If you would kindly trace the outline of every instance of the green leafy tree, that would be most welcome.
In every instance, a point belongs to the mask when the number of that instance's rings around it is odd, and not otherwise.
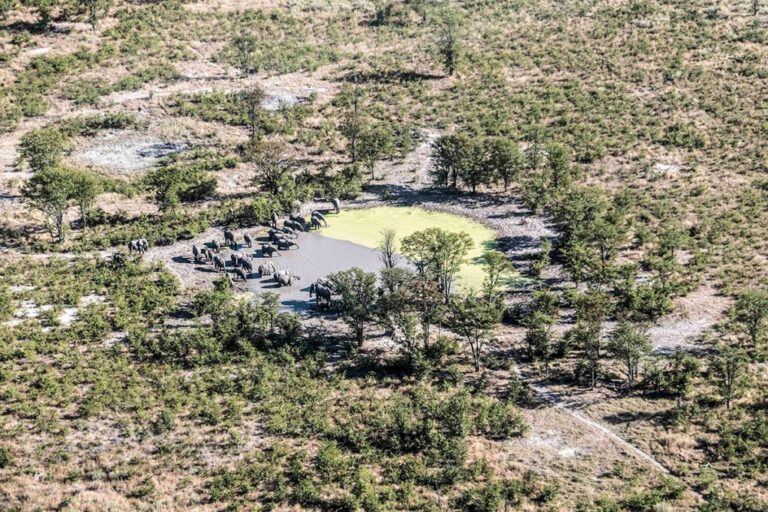
[[[290,171],[293,165],[292,160],[287,157],[287,152],[285,147],[282,143],[275,141],[263,141],[255,145],[250,145],[246,150],[245,160],[254,163],[256,168],[256,174],[253,180],[254,184],[261,186],[265,190],[274,194],[278,194],[285,177]]]
[[[447,135],[437,138],[432,144],[432,153],[431,155],[433,164],[431,172],[435,185],[443,187],[450,187],[456,189],[458,186],[458,180],[463,164],[470,152],[471,140],[465,133],[457,133],[455,134]]]
[[[64,237],[63,214],[70,205],[74,194],[74,187],[73,172],[69,169],[58,167],[45,167],[37,172],[27,181],[22,190],[22,197],[30,203],[32,207],[42,212],[46,217],[51,227],[51,233],[54,240],[63,241]]]
[[[491,301],[497,300],[499,296],[500,292],[501,283],[505,276],[512,272],[513,266],[510,260],[503,252],[495,250],[483,252],[481,259],[485,274],[483,284],[483,289],[486,300]]]
[[[72,198],[79,208],[83,229],[86,230],[88,226],[87,214],[92,207],[96,198],[103,191],[103,180],[93,172],[85,170],[75,170],[72,175],[73,187]]]
[[[250,131],[249,136],[251,145],[256,145],[259,141],[259,127],[262,109],[262,103],[266,96],[265,91],[258,85],[253,85],[239,92],[239,98],[243,105],[245,110]]]
[[[477,295],[469,295],[454,299],[450,304],[448,321],[451,329],[462,337],[469,345],[475,370],[479,371],[481,367],[482,353],[493,331],[501,320],[502,312],[498,304],[490,303]]]
[[[734,316],[736,321],[744,327],[748,335],[753,346],[757,346],[764,334],[765,321],[768,316],[768,292],[757,289],[745,291],[738,296],[734,308]]]
[[[461,17],[456,11],[446,9],[441,13],[436,21],[437,25],[437,52],[445,70],[449,76],[453,75],[458,65],[461,52],[461,42],[463,30],[463,25]]]
[[[69,149],[70,145],[68,139],[64,133],[57,128],[50,127],[28,131],[21,139],[19,147],[19,158],[26,163],[34,171],[38,171],[57,166],[61,163],[61,159],[64,153]]]
[[[640,361],[649,354],[652,348],[650,337],[638,326],[625,321],[620,323],[610,334],[607,347],[609,351],[614,358],[623,362],[628,384],[631,385],[635,382],[639,371]]]
[[[429,228],[414,233],[401,241],[402,253],[412,261],[421,275],[428,279],[436,282],[444,298],[445,304],[449,302],[453,283],[456,275],[465,259],[468,252],[474,245],[472,239],[465,232],[455,233],[438,228]]]
[[[596,387],[600,373],[601,361],[603,356],[604,342],[602,334],[604,321],[613,309],[612,300],[606,292],[594,289],[579,295],[574,299],[576,326],[565,335],[569,343],[580,348],[583,353],[583,358],[577,370],[586,372],[590,387]]]
[[[356,267],[351,269],[335,273],[328,276],[333,285],[334,290],[339,294],[340,298],[338,303],[345,321],[353,331],[354,340],[359,348],[363,346],[366,324],[374,319],[375,308],[377,299],[376,280],[376,274],[366,272]]]
[[[698,359],[688,354],[681,352],[676,352],[672,358],[664,378],[667,389],[676,397],[678,407],[681,407],[691,390],[695,379],[699,375],[700,367]]]
[[[256,63],[256,55],[259,43],[255,37],[248,35],[235,37],[230,44],[229,50],[230,50],[232,61],[237,68],[245,75],[249,75],[258,71]]]
[[[487,148],[487,165],[491,174],[497,179],[501,180],[506,192],[509,188],[511,182],[519,177],[523,164],[523,156],[518,146],[512,141],[503,137],[492,137],[486,142]]]
[[[731,347],[725,347],[711,360],[711,370],[718,389],[726,405],[727,409],[731,410],[733,400],[739,398],[750,382],[748,367],[749,360],[746,353],[742,350]]]
[[[494,178],[493,169],[488,163],[488,157],[487,146],[482,139],[472,141],[467,147],[467,151],[462,159],[460,159],[458,169],[460,177],[464,185],[469,187],[472,193],[476,193],[478,186],[491,184]]]
[[[143,180],[144,185],[154,194],[155,200],[161,211],[174,211],[181,202],[187,202],[199,200],[209,196],[215,191],[217,180],[207,172],[193,165],[177,164],[171,164],[159,168],[147,174]]]
[[[357,157],[362,164],[369,170],[372,182],[375,178],[375,164],[384,157],[391,156],[394,149],[394,144],[393,135],[391,129],[382,123],[377,123],[376,125],[364,127],[357,135],[356,150]]]
[[[353,86],[346,85],[339,95],[339,100],[337,104],[345,108],[340,127],[340,131],[347,139],[352,164],[358,161],[357,143],[364,124],[362,118],[360,105],[361,103],[361,91],[357,75],[355,75]]]
[[[541,289],[534,292],[530,305],[529,311],[523,323],[527,327],[525,338],[528,347],[529,357],[533,360],[544,360],[545,374],[549,378],[549,366],[555,352],[554,347],[555,340],[553,334],[553,327],[559,317],[560,312],[558,295],[545,289]]]

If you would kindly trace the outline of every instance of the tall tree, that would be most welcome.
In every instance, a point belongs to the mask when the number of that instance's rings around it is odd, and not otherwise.
[[[450,77],[453,75],[458,65],[461,51],[462,25],[462,20],[460,15],[455,11],[446,8],[440,15],[437,21],[437,50],[444,68]]]
[[[252,145],[259,142],[259,130],[260,116],[262,109],[262,103],[266,95],[265,91],[258,85],[252,85],[238,93],[246,113],[250,130],[250,142]]]
[[[738,296],[734,308],[734,315],[737,322],[744,326],[752,344],[756,346],[764,335],[765,320],[768,318],[768,293],[764,290],[754,289],[745,291]]]
[[[374,315],[377,296],[376,283],[376,274],[364,272],[361,268],[354,268],[329,275],[328,279],[332,282],[334,290],[340,295],[339,304],[344,320],[352,330],[355,341],[358,347],[362,347],[365,337],[365,330],[366,324],[374,319]]]
[[[45,216],[51,227],[52,238],[57,241],[64,241],[63,214],[71,203],[74,191],[73,171],[59,167],[45,167],[37,172],[27,181],[22,190],[22,197],[30,203],[32,207],[42,212]]]
[[[446,304],[450,301],[450,296],[454,279],[460,268],[468,252],[474,245],[472,239],[465,232],[455,233],[438,228],[429,228],[422,231],[418,231],[403,239],[401,243],[402,253],[412,261],[423,276],[438,283]]]
[[[608,348],[613,357],[623,362],[628,384],[632,386],[637,378],[641,359],[649,354],[652,348],[650,337],[639,327],[628,322],[621,322],[611,333],[609,337]]]
[[[442,136],[433,142],[431,155],[433,164],[431,172],[434,182],[437,186],[450,187],[456,189],[458,186],[458,178],[469,153],[472,142],[468,135],[462,132],[454,134]]]
[[[356,151],[357,157],[368,170],[372,181],[375,179],[375,164],[384,157],[392,154],[394,147],[393,135],[389,127],[380,122],[374,125],[365,127],[357,134]]]
[[[688,354],[681,352],[676,352],[672,358],[671,363],[665,374],[665,383],[670,392],[676,396],[678,408],[682,405],[692,388],[694,380],[699,374],[700,368],[698,360],[694,357]]]
[[[499,291],[503,278],[513,270],[513,266],[511,261],[503,252],[496,250],[491,250],[483,253],[481,260],[484,269],[485,275],[483,283],[483,290],[486,300],[493,301],[497,299],[499,295]]]
[[[394,268],[399,261],[400,257],[397,251],[397,246],[396,231],[391,228],[387,228],[381,231],[382,239],[379,244],[378,248],[382,262],[386,268]]]
[[[495,327],[499,324],[502,314],[502,310],[497,304],[491,303],[476,295],[469,295],[455,299],[450,305],[449,324],[452,330],[464,338],[469,346],[475,370],[479,371],[481,367],[482,356],[484,349]]]
[[[79,208],[83,229],[86,230],[88,226],[87,215],[99,193],[101,193],[103,186],[103,181],[91,171],[83,170],[75,170],[72,177],[73,187],[72,198]]]
[[[519,148],[516,144],[507,138],[501,137],[492,137],[486,142],[487,146],[487,163],[489,170],[495,178],[501,180],[505,191],[507,191],[512,181],[518,178],[523,164],[523,158]]]
[[[285,146],[281,143],[276,141],[263,141],[247,148],[246,160],[254,163],[256,168],[256,173],[253,182],[261,186],[265,190],[274,194],[279,194],[281,184],[284,178],[289,172],[293,165],[292,160],[288,158]]]
[[[733,400],[738,398],[744,390],[749,385],[748,362],[748,357],[744,351],[730,347],[724,347],[717,356],[714,357],[711,363],[711,369],[716,382],[717,387],[726,405],[727,409],[731,409]]]
[[[358,158],[357,145],[360,133],[363,128],[363,124],[361,112],[361,92],[358,75],[354,75],[354,83],[352,87],[345,87],[340,96],[342,105],[347,108],[342,118],[340,129],[341,133],[347,138],[350,154],[351,162],[356,163]]]
[[[459,161],[459,174],[464,185],[469,187],[473,194],[476,192],[478,187],[482,185],[487,185],[493,182],[493,169],[488,163],[488,155],[487,146],[481,139],[472,141],[468,146],[464,158]]]

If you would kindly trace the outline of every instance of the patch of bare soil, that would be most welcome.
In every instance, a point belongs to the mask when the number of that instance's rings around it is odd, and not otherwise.
[[[156,166],[163,157],[189,149],[190,145],[184,142],[166,141],[150,136],[130,131],[121,130],[105,132],[87,146],[79,149],[72,154],[70,158],[85,165],[118,172],[132,172],[150,168]]]

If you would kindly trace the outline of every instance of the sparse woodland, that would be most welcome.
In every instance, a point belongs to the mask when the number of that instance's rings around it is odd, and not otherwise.
[[[379,0],[375,1],[246,1],[0,0],[0,510],[460,510],[667,511],[760,511],[768,509],[768,266],[768,145],[768,7],[759,2]],[[351,210],[384,205],[417,206],[469,217],[497,231],[497,243],[471,259],[472,237],[435,226],[403,236],[394,224],[379,232],[380,272],[353,267],[328,274],[308,310],[286,310],[278,293],[253,293],[224,270],[179,274],[193,244],[225,228],[264,235],[276,218],[313,210],[335,198]],[[462,287],[462,264],[482,267],[482,287]],[[125,249],[144,238],[150,251]]]

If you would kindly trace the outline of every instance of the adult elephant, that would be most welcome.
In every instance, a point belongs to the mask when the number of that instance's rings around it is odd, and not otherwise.
[[[322,226],[320,219],[314,216],[312,217],[311,218],[311,228],[314,229],[320,229]]]
[[[280,230],[284,233],[284,234],[290,238],[298,238],[298,234],[291,227],[285,226]]]
[[[291,286],[294,280],[300,280],[300,276],[294,274],[289,270],[283,270],[275,273],[274,278],[275,282],[281,287],[286,286]]]
[[[260,264],[258,268],[258,272],[261,277],[271,275],[275,273],[275,269],[274,265],[270,260],[264,264]]]
[[[316,304],[319,305],[321,300],[325,300],[326,302],[330,304],[333,292],[330,288],[316,282],[311,284],[309,290],[310,299],[314,294],[316,298]]]
[[[226,266],[224,261],[220,256],[216,255],[213,259],[214,266],[217,271],[221,270],[222,271],[226,271]]]
[[[326,226],[327,226],[327,221],[322,213],[316,210],[311,213],[311,218],[316,218],[320,221]]]
[[[241,267],[247,272],[250,274],[253,273],[253,265],[252,261],[248,258],[244,257],[240,259],[240,261]]]
[[[292,221],[300,225],[306,231],[308,227],[308,225],[307,221],[304,217],[297,215],[292,215],[288,218]]]
[[[210,246],[213,250],[214,252],[219,253],[221,248],[221,246],[218,241],[214,240],[212,240],[210,244]]]
[[[338,198],[334,197],[331,201],[335,209],[336,214],[340,213],[341,209],[341,204]]]
[[[267,257],[271,257],[275,254],[280,255],[279,251],[274,245],[270,244],[262,244],[261,247],[261,254]]]
[[[244,240],[246,244],[249,248],[252,248],[253,244],[253,238],[247,233],[245,233],[244,236]]]
[[[299,245],[292,241],[291,241],[284,238],[283,239],[279,239],[276,243],[278,251],[279,250],[288,250],[295,246],[296,249],[299,249]]]
[[[273,227],[277,227],[278,222],[279,218],[277,213],[274,210],[271,214],[270,218],[271,220],[271,226]]]
[[[236,276],[240,278],[242,280],[246,282],[248,278],[246,272],[241,268],[236,268],[235,271]]]
[[[290,229],[298,232],[302,232],[306,231],[303,225],[300,223],[296,221],[289,219],[288,219],[284,221],[284,228],[286,227]]]
[[[193,256],[194,260],[195,263],[199,262],[200,256],[201,255],[200,251],[197,246],[193,244],[192,249]]]
[[[230,257],[234,268],[236,268],[240,266],[244,258],[243,254],[237,253],[232,253]]]
[[[234,247],[236,246],[236,242],[234,233],[230,230],[229,229],[225,229],[224,234],[224,239],[225,245],[229,245],[230,247]]]

